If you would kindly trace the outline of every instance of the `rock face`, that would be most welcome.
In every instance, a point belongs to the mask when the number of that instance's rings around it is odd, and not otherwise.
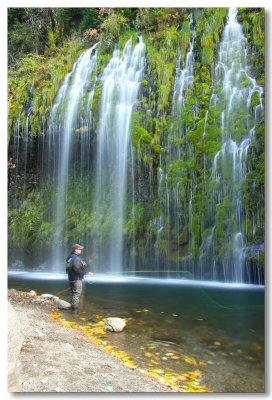
[[[126,326],[126,322],[123,319],[115,317],[110,317],[106,319],[105,324],[104,330],[107,331],[115,332],[119,332],[123,331],[124,327]]]
[[[20,386],[17,374],[20,368],[19,357],[21,349],[24,339],[24,337],[21,331],[21,325],[19,320],[13,307],[8,302],[8,392],[15,392],[20,391]]]

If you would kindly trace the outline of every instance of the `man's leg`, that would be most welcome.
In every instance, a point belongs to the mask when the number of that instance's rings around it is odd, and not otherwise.
[[[82,291],[82,280],[78,280],[70,282],[71,294],[71,306],[72,310],[75,310],[79,308],[80,299]]]

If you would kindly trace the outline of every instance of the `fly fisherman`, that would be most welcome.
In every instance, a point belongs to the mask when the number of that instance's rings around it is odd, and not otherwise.
[[[72,251],[70,255],[66,258],[66,271],[68,274],[68,278],[70,286],[71,296],[71,311],[78,311],[82,291],[84,275],[89,274],[90,276],[94,273],[86,271],[86,262],[82,260],[80,256],[82,251],[84,247],[78,244],[74,244],[72,247]]]

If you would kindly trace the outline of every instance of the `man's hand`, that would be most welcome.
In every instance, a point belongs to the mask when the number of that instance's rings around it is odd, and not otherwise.
[[[88,272],[89,277],[90,276],[93,276],[95,274],[92,272]]]

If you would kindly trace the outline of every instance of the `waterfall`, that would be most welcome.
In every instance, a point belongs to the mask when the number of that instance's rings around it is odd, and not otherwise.
[[[145,46],[140,36],[137,46],[132,48],[132,38],[127,42],[122,53],[116,48],[110,61],[104,70],[102,76],[103,85],[100,112],[97,148],[96,182],[95,187],[95,198],[94,202],[96,219],[101,235],[97,237],[94,246],[95,262],[99,270],[115,272],[123,269],[123,223],[125,215],[125,209],[127,194],[128,168],[132,161],[130,147],[130,124],[133,108],[136,103],[144,66],[144,56]]]
[[[242,193],[242,185],[249,171],[248,158],[257,125],[263,116],[262,89],[251,75],[247,57],[247,43],[241,26],[237,21],[237,9],[230,7],[219,50],[217,64],[212,72],[213,80],[209,106],[199,127],[203,143],[208,139],[215,120],[213,116],[215,112],[221,124],[220,148],[215,154],[213,159],[203,151],[202,158],[203,175],[200,179],[194,168],[189,165],[195,150],[192,142],[195,132],[198,103],[187,107],[186,89],[194,88],[194,46],[195,32],[191,28],[191,40],[185,59],[185,66],[181,67],[181,53],[178,54],[176,73],[172,104],[172,122],[171,129],[163,140],[166,150],[161,156],[158,177],[158,190],[160,213],[157,223],[156,261],[159,267],[163,267],[165,271],[175,268],[183,277],[183,271],[188,271],[186,276],[197,279],[222,280],[228,282],[249,282],[251,278],[247,265],[246,248],[247,224],[247,212]],[[195,207],[195,197],[201,195],[206,201],[206,219]],[[195,232],[199,228],[202,242],[195,238]],[[253,215],[253,221],[257,220],[257,215]],[[190,129],[186,123],[190,120]]]
[[[262,99],[263,89],[257,85],[255,79],[251,77],[247,59],[246,39],[243,34],[241,25],[237,21],[237,9],[231,8],[228,14],[228,21],[223,33],[223,39],[220,45],[218,62],[214,72],[215,79],[214,83],[215,91],[213,95],[216,104],[224,104],[222,111],[222,143],[221,147],[214,157],[212,174],[214,179],[213,204],[213,209],[219,212],[223,207],[227,212],[227,216],[224,222],[227,232],[225,236],[226,240],[225,250],[221,258],[213,259],[212,263],[221,262],[225,281],[238,282],[250,281],[249,272],[246,267],[245,247],[246,225],[246,211],[241,192],[241,185],[248,171],[247,158],[254,134],[256,125],[263,111]],[[217,225],[213,231],[211,245],[214,248],[220,236]],[[257,93],[259,101],[254,108],[251,101],[253,93]],[[240,117],[243,122],[244,131],[235,129]]]
[[[86,152],[90,152],[86,145],[87,145],[90,139],[90,112],[91,100],[93,95],[97,60],[97,55],[96,44],[81,55],[75,63],[71,72],[67,74],[59,90],[50,114],[49,123],[48,153],[49,157],[48,161],[48,169],[53,175],[53,179],[55,179],[57,188],[54,216],[55,225],[54,232],[54,247],[58,249],[57,255],[54,248],[54,261],[56,264],[63,262],[63,253],[66,249],[67,244],[63,242],[66,226],[67,191],[73,158],[73,147],[76,145],[77,137],[80,137],[81,146],[86,147]],[[80,156],[80,162],[84,162],[84,151]]]
[[[177,261],[177,269],[179,266],[180,253],[179,255],[180,245],[179,239],[183,225],[180,212],[183,207],[185,190],[182,180],[183,169],[181,166],[180,161],[188,150],[181,144],[185,142],[187,131],[185,110],[186,90],[194,85],[194,47],[195,31],[192,30],[189,46],[185,59],[184,67],[182,69],[182,53],[178,51],[176,67],[176,74],[172,102],[172,122],[170,131],[166,140],[167,151],[166,155],[161,155],[158,177],[158,191],[160,210],[160,214],[157,235],[157,257],[158,268],[162,267],[163,260],[166,255],[166,261],[165,270],[169,269],[170,252],[174,253]],[[166,240],[169,244],[172,240],[171,250],[168,246],[162,251],[160,244],[160,240],[162,244]],[[173,177],[173,171],[178,172],[178,178]],[[160,251],[165,254],[161,259],[160,257]],[[190,27],[192,24],[192,19],[190,19]]]
[[[11,246],[18,247],[21,259],[30,254],[34,265],[53,249],[52,269],[62,269],[68,247],[76,241],[85,245],[85,258],[96,272],[162,273],[168,277],[234,282],[256,283],[263,278],[264,252],[263,236],[264,220],[263,194],[264,162],[263,136],[264,118],[264,89],[260,86],[263,81],[263,37],[255,38],[264,21],[261,10],[251,28],[249,24],[254,13],[241,10],[239,17],[237,8],[223,9],[216,11],[201,9],[173,14],[169,23],[162,24],[163,34],[158,36],[152,31],[146,42],[135,36],[128,39],[126,29],[120,33],[121,47],[108,54],[102,42],[83,52],[63,79],[57,91],[54,86],[66,62],[62,52],[56,59],[35,57],[35,62],[26,62],[26,67],[33,68],[33,93],[28,72],[23,69],[19,74],[22,84],[15,95],[11,97],[12,105],[9,124],[13,132],[9,153],[9,196],[12,202],[10,217]],[[43,69],[48,67],[46,79],[39,75],[41,61]],[[29,252],[32,245],[37,249],[36,254]],[[11,73],[12,88],[17,86]],[[253,54],[248,54],[251,45]],[[56,94],[51,105],[52,94]]]
[[[21,120],[23,109],[23,107],[21,107],[18,118],[16,124],[14,128],[13,137],[13,149],[12,160],[14,160],[15,166],[15,180],[16,194],[13,196],[15,197],[13,201],[15,209],[17,207],[19,202],[18,201],[17,197],[18,197],[17,191],[20,186],[19,176],[20,166],[20,154],[21,148],[20,144],[21,132],[22,127],[21,124]]]

